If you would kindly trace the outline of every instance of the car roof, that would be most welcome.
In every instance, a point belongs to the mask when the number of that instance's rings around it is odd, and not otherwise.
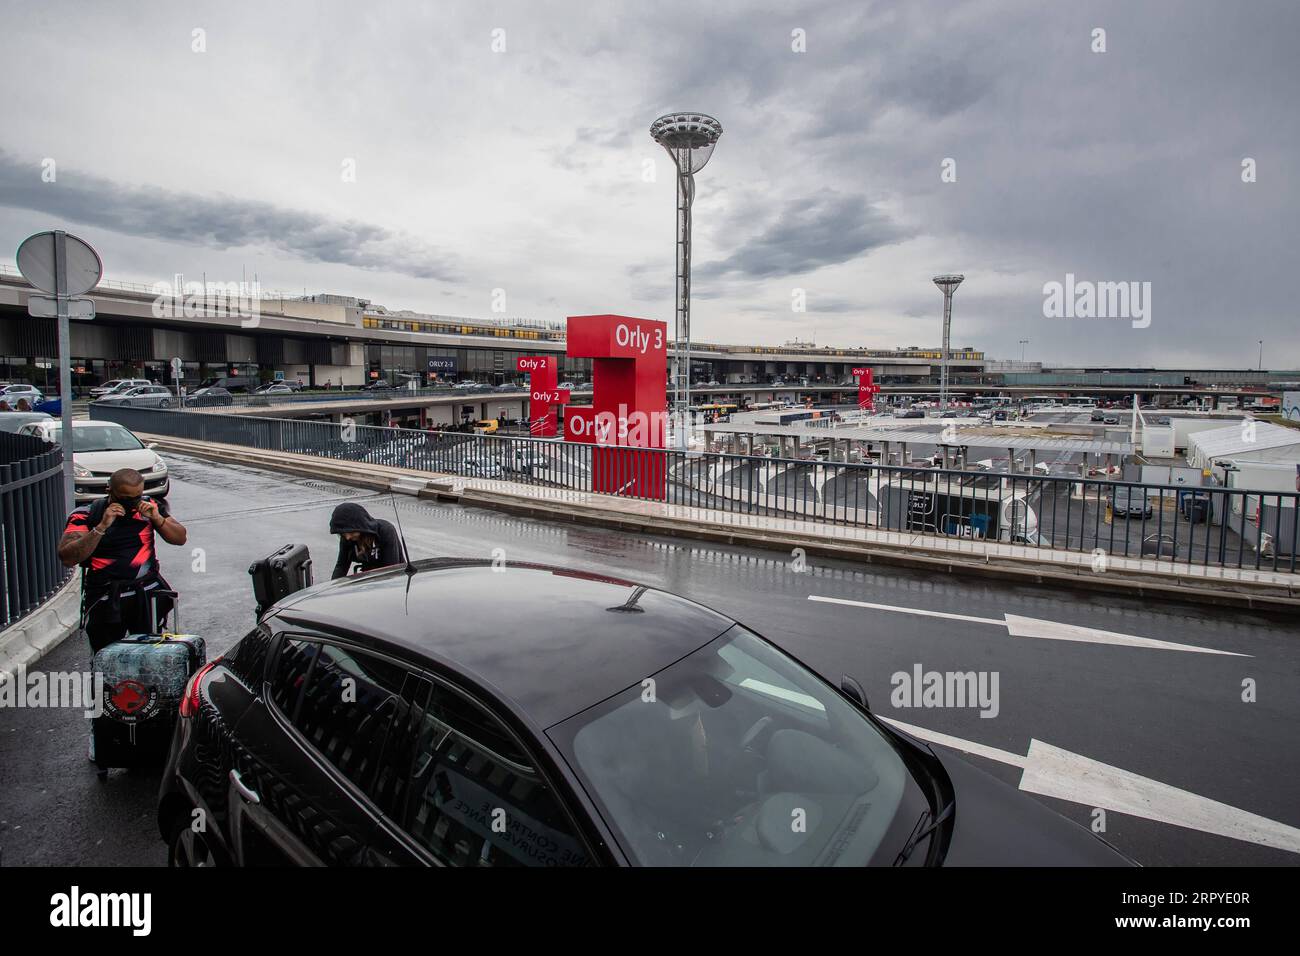
[[[273,612],[280,622],[330,631],[356,633],[449,666],[510,702],[521,715],[545,729],[640,681],[708,643],[736,623],[724,615],[673,594],[620,579],[551,566],[511,563],[495,568],[486,560],[437,559],[417,563],[411,575],[399,568],[339,579],[290,597]]]

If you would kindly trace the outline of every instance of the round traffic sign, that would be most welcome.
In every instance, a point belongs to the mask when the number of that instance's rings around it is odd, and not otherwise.
[[[83,240],[71,234],[48,231],[29,236],[19,247],[16,256],[18,269],[32,286],[50,295],[78,296],[93,289],[101,280],[103,273],[102,261],[93,248]],[[61,234],[64,240],[64,260],[65,274],[64,287],[60,289],[56,272],[56,245]]]

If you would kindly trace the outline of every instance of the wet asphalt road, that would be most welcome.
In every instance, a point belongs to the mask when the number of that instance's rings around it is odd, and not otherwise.
[[[509,561],[534,561],[622,576],[684,594],[750,625],[836,682],[845,672],[861,679],[875,712],[1022,756],[1034,739],[1291,826],[1300,826],[1300,720],[1300,625],[1278,617],[1043,588],[1019,587],[906,570],[813,560],[804,572],[790,555],[665,538],[634,538],[614,531],[511,517],[493,511],[398,498],[401,520],[413,556],[491,557],[498,547]],[[317,581],[329,576],[337,545],[326,529],[330,510],[341,500],[361,500],[376,516],[392,518],[390,497],[326,482],[172,456],[172,511],[189,527],[189,543],[183,550],[163,546],[164,573],[182,593],[182,629],[206,636],[209,658],[225,651],[254,624],[248,564],[288,542],[305,541],[315,557]],[[85,758],[86,723],[77,710],[0,710],[0,864],[152,865],[166,861],[153,819],[158,774],[114,772],[100,784]],[[1147,865],[1296,865],[1296,853],[1111,812],[1105,836],[1123,851]],[[1011,614],[1252,655],[1237,657],[1011,637],[1006,629],[979,622],[810,601],[812,595],[988,620]],[[891,674],[923,670],[998,672],[999,715],[981,719],[976,709],[893,708]],[[37,666],[48,671],[83,670],[90,654],[81,639],[73,636]],[[978,756],[970,762],[1015,786],[1021,770]],[[1089,806],[1036,796],[1080,824],[1091,821]],[[1247,677],[1258,683],[1258,702],[1243,703],[1240,686]]]

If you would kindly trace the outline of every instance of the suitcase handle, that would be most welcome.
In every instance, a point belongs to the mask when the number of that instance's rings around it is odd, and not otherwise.
[[[155,589],[141,592],[146,595],[149,601],[151,623],[156,624],[157,620],[157,600],[161,597],[171,599],[173,605],[171,613],[173,629],[171,633],[181,633],[179,618],[179,595],[177,591],[169,589]]]

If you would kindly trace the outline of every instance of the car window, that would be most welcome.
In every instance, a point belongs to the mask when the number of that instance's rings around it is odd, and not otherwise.
[[[755,635],[737,625],[710,644],[549,731],[632,859],[645,865],[843,865],[856,866],[893,859],[927,801],[894,743],[842,696]],[[790,822],[797,817],[805,826],[794,830]]]
[[[449,688],[435,684],[427,709],[421,716],[408,806],[401,822],[405,830],[444,864],[462,866],[585,866],[591,859],[554,793],[514,741],[513,735],[485,710]]]
[[[274,705],[291,721],[295,714],[303,686],[314,662],[319,645],[315,643],[286,637],[282,642],[276,655],[274,667],[268,678],[269,696]]]
[[[368,792],[390,728],[404,713],[402,693],[407,671],[398,665],[350,648],[325,643],[320,646],[313,665],[304,680],[302,696],[291,719],[294,725],[315,749],[354,783]]]
[[[138,450],[144,447],[137,437],[127,429],[114,423],[97,422],[73,428],[74,452],[88,453],[93,452]],[[49,430],[49,440],[58,443],[62,443],[62,432],[61,425],[56,424],[52,427],[46,426]]]

